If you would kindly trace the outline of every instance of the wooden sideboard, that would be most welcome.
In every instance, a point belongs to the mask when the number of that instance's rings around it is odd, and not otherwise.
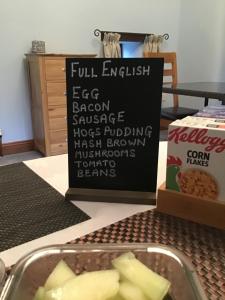
[[[31,97],[31,104],[32,120],[34,143],[35,149],[39,151],[46,156],[62,154],[67,153],[67,123],[66,118],[67,114],[66,109],[66,85],[65,62],[65,58],[72,57],[78,58],[83,57],[95,57],[95,54],[68,54],[26,54],[27,59]]]

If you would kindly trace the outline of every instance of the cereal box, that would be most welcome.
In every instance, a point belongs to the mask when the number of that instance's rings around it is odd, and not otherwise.
[[[225,202],[225,119],[218,119],[195,117],[187,117],[183,119],[175,121],[169,125],[168,140],[167,170],[166,179],[166,188],[174,190],[209,200],[220,200]]]

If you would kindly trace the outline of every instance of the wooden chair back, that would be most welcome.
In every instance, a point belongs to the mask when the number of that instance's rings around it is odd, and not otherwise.
[[[174,86],[176,86],[178,80],[177,77],[177,65],[176,52],[144,52],[144,57],[149,58],[164,58],[164,64],[163,81],[164,85],[166,83],[172,84]],[[178,107],[178,95],[173,94],[173,105],[174,107]],[[168,76],[171,79],[169,80],[168,81]]]

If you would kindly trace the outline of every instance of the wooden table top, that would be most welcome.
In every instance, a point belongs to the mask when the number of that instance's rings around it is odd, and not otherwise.
[[[225,82],[188,82],[186,83],[179,83],[175,86],[171,86],[171,84],[164,84],[162,90],[164,93],[168,93],[184,95],[185,95],[208,98],[221,100],[225,105]]]

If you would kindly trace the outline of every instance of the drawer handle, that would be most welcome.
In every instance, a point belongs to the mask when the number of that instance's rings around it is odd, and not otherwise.
[[[69,140],[66,138],[65,141],[66,142]]]
[[[65,116],[64,119],[67,120],[67,116]]]
[[[62,71],[65,72],[65,67],[64,68],[63,66]]]
[[[67,94],[66,90],[64,93],[65,97]]]

